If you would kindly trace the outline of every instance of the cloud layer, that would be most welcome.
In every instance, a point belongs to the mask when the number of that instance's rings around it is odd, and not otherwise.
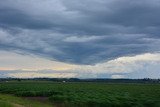
[[[0,1],[0,50],[16,50],[20,51],[24,53],[29,53],[43,56],[47,58],[69,63],[84,64],[94,64],[116,58],[124,56],[135,55],[150,52],[148,53],[156,52],[160,52],[160,35],[160,23],[159,19],[160,15],[160,0],[140,0],[142,1],[136,0],[132,1],[128,0],[85,0],[86,1],[78,0],[71,0],[67,1],[63,0],[20,0],[15,0],[14,2],[11,0],[6,0],[4,1]]]
[[[160,54],[154,53],[155,54],[150,54],[150,53],[133,56],[127,57],[121,57],[116,59],[101,63],[98,63],[94,65],[77,65],[62,63],[63,62],[52,61],[32,55],[23,55],[17,54],[10,52],[4,51],[0,51],[0,57],[1,55],[0,62],[0,78],[11,77],[29,78],[38,77],[44,77],[65,78],[159,78],[160,74],[159,70],[160,68]]]
[[[24,76],[30,75],[31,76],[49,76],[50,74],[54,77],[79,77],[83,78],[88,77],[98,77],[127,78],[160,77],[158,70],[159,69],[160,47],[160,0],[133,0],[135,1],[127,0],[69,0],[70,1],[62,0],[4,0],[0,2],[0,65],[1,75],[6,76],[18,76],[25,74]],[[12,59],[14,63],[10,62]],[[14,64],[16,61],[17,65]]]

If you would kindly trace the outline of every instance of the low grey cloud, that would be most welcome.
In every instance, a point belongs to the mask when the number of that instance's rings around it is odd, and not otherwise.
[[[69,63],[80,64],[90,64],[90,65],[124,56],[135,55],[150,52],[148,53],[160,52],[160,35],[160,20],[159,22],[160,14],[160,0],[133,0],[135,1],[127,0],[84,0],[86,1],[78,0],[68,0],[70,1],[62,0],[18,0],[6,0],[4,1],[0,1],[0,50],[19,51],[23,53],[28,53],[42,56],[48,58],[52,60],[56,60]]]

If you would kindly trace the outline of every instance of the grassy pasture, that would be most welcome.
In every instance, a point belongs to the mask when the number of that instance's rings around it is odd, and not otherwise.
[[[0,107],[54,107],[52,105],[48,103],[49,104],[45,103],[46,104],[36,101],[34,101],[25,99],[11,95],[5,94],[0,94]]]
[[[85,82],[77,83],[79,82],[73,83],[49,82],[45,81],[44,81],[23,81],[19,82],[9,82],[5,83],[5,82],[0,83],[0,93],[7,94],[9,94],[23,98],[26,97],[46,97],[50,103],[51,102],[54,105],[60,104],[60,106],[69,107],[160,107],[160,84],[128,84],[130,83],[124,84],[119,84],[99,83]],[[4,101],[0,99],[0,104],[2,103],[3,105]],[[7,107],[12,107],[9,103]],[[32,106],[35,107],[42,107],[40,106]]]

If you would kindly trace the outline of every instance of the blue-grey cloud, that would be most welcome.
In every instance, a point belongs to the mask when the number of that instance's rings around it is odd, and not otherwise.
[[[29,53],[39,55],[46,57],[50,59],[55,59],[59,61],[71,63],[82,64],[93,64],[115,58],[123,56],[133,55],[140,54],[148,52],[160,52],[160,35],[160,20],[159,22],[160,14],[160,0],[140,0],[142,1],[136,0],[132,1],[128,0],[85,0],[86,1],[78,0],[72,0],[68,1],[64,0],[31,0],[27,1],[21,0],[15,0],[14,2],[11,0],[6,0],[4,1],[0,1],[0,50],[9,50],[13,51],[17,50],[25,53]]]

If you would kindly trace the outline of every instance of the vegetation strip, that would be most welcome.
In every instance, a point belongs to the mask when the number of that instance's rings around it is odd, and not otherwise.
[[[29,100],[22,98],[11,95],[5,94],[0,94],[0,107],[53,107],[53,105],[46,103],[42,103],[38,101]]]
[[[22,81],[20,82],[2,82],[0,85],[0,92],[3,93],[9,94],[13,94],[20,97],[40,99],[42,103],[49,103],[49,102],[44,101],[43,102],[44,98],[50,100],[50,103],[64,107],[136,107],[159,107],[160,105],[160,84],[138,84],[140,83],[134,84],[126,84],[128,83],[122,84],[118,83],[118,84],[113,83],[107,84],[109,83],[102,83],[82,82],[84,83],[75,82],[69,83],[55,82],[39,81],[41,82],[35,81],[30,81],[24,82],[26,81]],[[14,101],[14,103],[22,105],[29,103],[19,103]],[[32,106],[35,107],[43,107],[41,106]]]

